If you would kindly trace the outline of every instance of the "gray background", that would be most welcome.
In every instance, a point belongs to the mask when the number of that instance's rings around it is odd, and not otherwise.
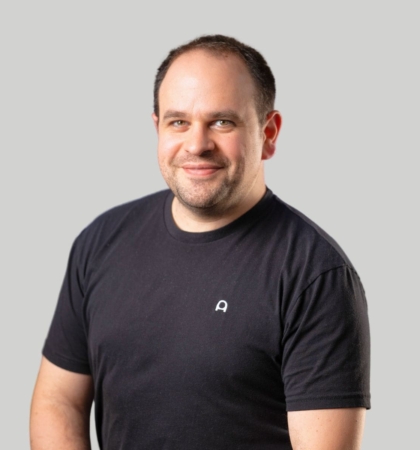
[[[267,184],[282,198],[308,215],[338,241],[358,269],[368,296],[372,336],[372,410],[368,413],[363,449],[418,448],[418,437],[418,347],[413,346],[417,328],[418,231],[419,227],[418,198],[415,194],[419,151],[419,12],[414,1],[307,2],[260,1],[244,6],[243,2],[134,2],[52,1],[22,2],[17,0],[1,2],[0,12],[1,278],[1,346],[2,364],[0,390],[1,425],[1,448],[28,449],[28,424],[30,399],[40,360],[40,353],[55,305],[72,239],[97,215],[110,207],[166,187],[159,174],[156,158],[156,138],[150,116],[152,108],[152,84],[156,68],[169,49],[205,32],[229,34],[261,50],[276,75],[278,90],[277,108],[281,111],[284,121],[276,156],[266,164]]]

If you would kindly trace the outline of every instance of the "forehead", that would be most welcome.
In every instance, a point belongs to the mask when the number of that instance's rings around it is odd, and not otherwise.
[[[193,50],[179,56],[172,64],[162,82],[159,92],[159,102],[161,115],[166,109],[205,110],[224,108],[237,109],[255,107],[255,88],[253,80],[245,64],[236,54],[214,54],[204,50]]]

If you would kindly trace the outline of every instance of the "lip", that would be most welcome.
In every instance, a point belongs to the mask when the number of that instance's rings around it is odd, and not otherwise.
[[[186,164],[182,166],[182,168],[187,174],[195,176],[208,176],[213,174],[220,170],[223,167],[219,166],[210,164]]]

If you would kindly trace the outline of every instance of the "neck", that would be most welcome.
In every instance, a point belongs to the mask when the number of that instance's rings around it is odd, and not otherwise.
[[[195,233],[211,231],[218,229],[227,225],[243,215],[260,201],[266,192],[265,184],[258,189],[251,192],[238,204],[222,212],[212,214],[207,211],[205,213],[190,209],[184,206],[175,196],[172,205],[172,212],[173,218],[176,224],[181,230]]]

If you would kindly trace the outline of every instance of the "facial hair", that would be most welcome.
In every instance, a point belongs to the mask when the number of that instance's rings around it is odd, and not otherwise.
[[[198,157],[184,157],[173,161],[169,168],[161,164],[161,171],[165,180],[179,202],[186,208],[199,215],[211,217],[223,215],[235,202],[237,195],[237,190],[243,176],[244,168],[241,164],[233,174],[229,174],[230,161],[220,157],[216,157],[215,152],[204,152],[204,153]],[[223,173],[217,173],[215,179],[185,179],[179,172],[185,164],[203,164],[206,163],[217,165]]]

